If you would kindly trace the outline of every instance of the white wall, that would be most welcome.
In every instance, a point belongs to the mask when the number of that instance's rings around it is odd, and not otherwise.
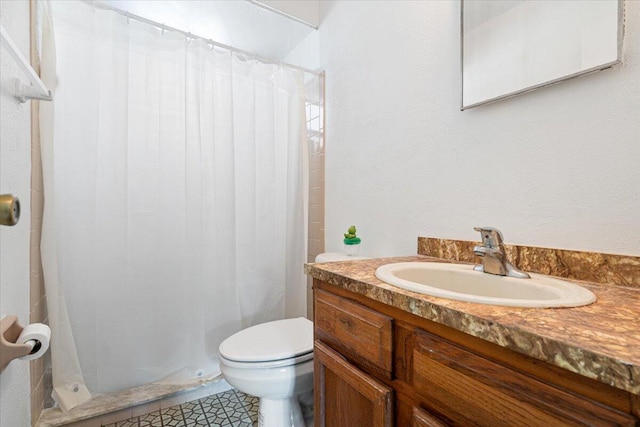
[[[321,1],[320,56],[326,75],[326,250],[340,250],[342,234],[350,224],[357,224],[363,241],[362,252],[374,256],[415,254],[417,235],[469,240],[477,239],[473,226],[495,226],[502,230],[508,243],[640,255],[640,1],[626,1],[626,28],[623,65],[507,100],[460,112],[459,1]]]
[[[290,51],[284,59],[284,62],[300,66],[312,70],[317,70],[321,69],[319,54],[319,33],[317,30],[313,30],[295,47]]]
[[[0,193],[14,193],[20,198],[22,211],[20,222],[14,227],[0,226],[0,317],[12,314],[18,316],[24,326],[29,320],[29,241],[30,219],[30,103],[19,104],[10,93],[11,78],[21,76],[14,60],[2,48],[0,57]],[[30,396],[29,363],[22,361],[13,361],[0,376],[0,427],[25,427],[30,425]],[[29,1],[10,1],[2,0],[0,4],[0,21],[25,56],[29,58]]]

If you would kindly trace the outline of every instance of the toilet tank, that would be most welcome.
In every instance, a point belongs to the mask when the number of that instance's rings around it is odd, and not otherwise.
[[[327,253],[321,253],[316,256],[315,261],[317,263],[331,262],[340,261],[349,261],[369,259],[371,258],[360,256],[350,256],[345,253],[339,252],[329,252]]]

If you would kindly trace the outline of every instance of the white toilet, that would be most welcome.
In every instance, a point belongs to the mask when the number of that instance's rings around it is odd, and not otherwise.
[[[259,398],[259,427],[305,427],[305,419],[300,403],[307,407],[313,406],[313,323],[304,317],[267,322],[244,329],[224,340],[219,347],[220,369],[227,382],[239,391]],[[315,262],[325,262],[366,259],[366,257],[350,256],[338,252],[320,254],[316,257]],[[307,417],[308,426],[314,422]]]
[[[294,318],[263,323],[243,330],[233,335],[222,342],[219,349],[221,371],[228,383],[240,391],[259,398],[259,427],[305,427],[305,422],[299,401],[312,405],[313,395],[313,323],[305,318]]]

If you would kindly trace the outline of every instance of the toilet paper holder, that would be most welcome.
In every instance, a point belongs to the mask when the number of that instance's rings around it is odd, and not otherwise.
[[[13,360],[27,355],[37,351],[39,348],[39,343],[29,344],[17,344],[16,342],[24,328],[18,322],[18,316],[5,316],[0,321],[0,373],[2,373],[9,363]]]

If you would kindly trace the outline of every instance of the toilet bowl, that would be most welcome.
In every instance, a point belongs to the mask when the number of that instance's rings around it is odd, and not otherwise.
[[[259,427],[304,427],[306,422],[299,402],[311,404],[313,388],[313,323],[305,318],[295,318],[268,322],[245,329],[231,336],[221,343],[219,350],[221,372],[229,384],[242,392],[259,398]]]

